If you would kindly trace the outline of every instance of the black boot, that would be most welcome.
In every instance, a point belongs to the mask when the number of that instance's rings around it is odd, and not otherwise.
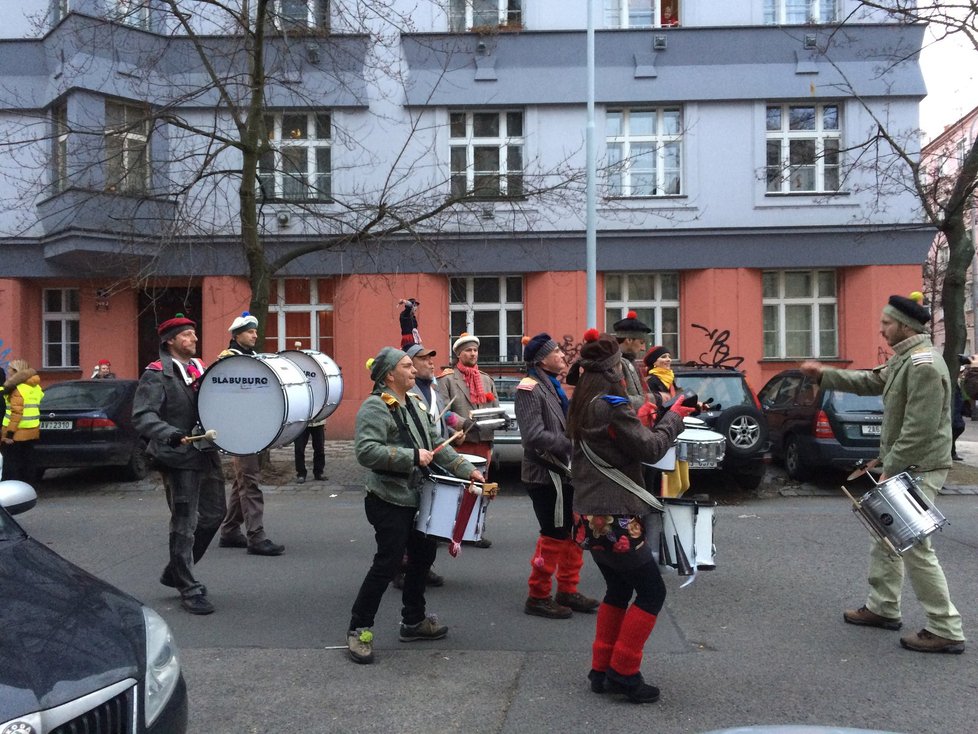
[[[641,673],[630,675],[622,675],[610,668],[606,673],[606,688],[608,692],[624,695],[633,703],[649,703],[656,702],[660,696],[659,688],[645,683]]]

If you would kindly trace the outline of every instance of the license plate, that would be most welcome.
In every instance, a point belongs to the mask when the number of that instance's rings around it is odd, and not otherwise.
[[[861,431],[862,435],[866,436],[873,435],[881,435],[881,425],[861,425]]]
[[[72,430],[72,421],[40,421],[40,430]]]

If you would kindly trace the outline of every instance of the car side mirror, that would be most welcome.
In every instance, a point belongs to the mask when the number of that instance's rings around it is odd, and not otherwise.
[[[36,492],[32,486],[22,481],[16,480],[0,481],[0,505],[12,515],[16,515],[27,511],[34,507],[37,500]]]

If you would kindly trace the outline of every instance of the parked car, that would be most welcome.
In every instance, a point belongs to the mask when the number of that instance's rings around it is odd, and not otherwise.
[[[825,390],[798,370],[786,370],[772,377],[759,393],[771,437],[773,454],[783,460],[788,475],[795,479],[803,479],[815,469],[830,467],[848,470],[860,461],[879,456],[883,409],[882,396],[861,396],[833,390]]]
[[[507,427],[503,430],[497,430],[494,434],[494,462],[500,465],[519,465],[523,457],[523,451],[520,434],[515,418],[515,399],[517,386],[522,378],[513,376],[499,376],[493,378],[496,386],[497,397],[501,407],[505,410],[508,420]]]
[[[696,393],[700,402],[709,403],[710,408],[696,416],[705,422],[707,428],[724,436],[726,444],[721,470],[732,478],[742,489],[755,489],[762,481],[770,458],[767,426],[757,398],[742,372],[730,368],[710,367],[693,364],[672,364],[676,384],[681,388]]]
[[[131,419],[133,399],[138,381],[127,379],[106,379],[102,380],[77,380],[58,383],[46,388],[40,407],[40,437],[34,448],[34,457],[39,479],[46,468],[67,468],[101,466],[121,466],[124,479],[132,481],[143,479],[149,470],[145,443],[135,430]]]
[[[116,588],[77,567],[25,533],[10,514],[28,510],[36,500],[36,492],[24,482],[0,482],[0,597],[3,601],[3,624],[0,628],[0,733],[87,732],[91,734],[181,734],[187,730],[187,696],[179,655],[169,627],[158,613]]]

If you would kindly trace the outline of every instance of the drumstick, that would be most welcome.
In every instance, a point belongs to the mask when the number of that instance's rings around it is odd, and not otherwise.
[[[456,397],[454,397],[448,401],[444,408],[439,414],[436,419],[436,423],[442,419],[448,411],[450,407],[453,403]]]
[[[852,502],[854,506],[854,510],[861,521],[879,541],[887,547],[892,554],[899,556],[900,554],[889,538],[883,534],[867,520],[862,511],[862,503],[856,500],[844,485],[840,487],[846,495]]]
[[[432,453],[435,454],[447,445],[458,438],[465,434],[463,431],[457,431],[448,438],[440,444],[434,449]]]
[[[208,429],[204,434],[184,437],[182,440],[183,442],[187,443],[200,440],[214,440],[217,436],[217,431],[213,429]]]
[[[879,464],[879,457],[872,459],[856,469],[847,477],[847,481],[851,481],[861,476]]]

